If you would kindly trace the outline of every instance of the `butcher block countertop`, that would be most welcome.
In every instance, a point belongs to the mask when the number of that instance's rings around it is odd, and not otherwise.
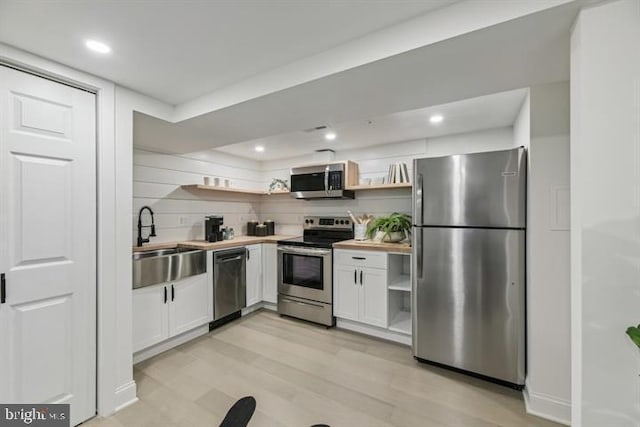
[[[380,242],[369,240],[361,241],[349,240],[338,242],[333,244],[334,249],[366,250],[369,251],[378,251],[394,253],[404,253],[411,254],[411,246],[409,242],[394,243]]]
[[[272,235],[270,236],[237,236],[233,239],[216,242],[210,242],[203,240],[194,240],[177,242],[155,243],[146,244],[141,247],[133,246],[133,251],[146,251],[180,247],[193,249],[212,250],[223,249],[241,246],[264,243],[275,243],[279,240],[294,238],[299,236],[289,235]]]
[[[194,249],[211,250],[223,249],[262,243],[275,243],[279,240],[283,240],[298,237],[293,235],[273,235],[271,236],[237,236],[231,240],[226,240],[218,242],[208,242],[204,240],[195,240],[175,242],[155,243],[148,243],[141,247],[134,246],[133,251],[137,252],[181,247]],[[394,243],[379,242],[370,240],[363,241],[347,240],[332,244],[334,249],[342,249],[378,251],[396,253],[411,253],[411,247],[408,242]]]

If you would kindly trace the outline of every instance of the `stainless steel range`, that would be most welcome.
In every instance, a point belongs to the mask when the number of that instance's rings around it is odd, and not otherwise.
[[[353,224],[348,217],[315,217],[305,217],[303,236],[299,238],[278,241],[278,313],[330,326],[335,324],[332,307],[333,288],[332,283],[332,244],[339,241],[353,239]]]

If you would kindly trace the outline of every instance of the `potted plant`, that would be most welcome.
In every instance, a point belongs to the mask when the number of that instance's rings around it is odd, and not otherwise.
[[[403,213],[394,212],[391,215],[379,217],[370,222],[367,231],[367,238],[387,242],[398,242],[407,238],[412,226],[411,221],[411,216]]]
[[[640,325],[637,326],[639,327],[632,326],[628,327],[626,331],[626,333],[636,345],[640,348]]]

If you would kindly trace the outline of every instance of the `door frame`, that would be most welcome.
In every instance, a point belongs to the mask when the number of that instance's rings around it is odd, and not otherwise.
[[[130,283],[124,283],[118,290],[116,275],[118,270],[117,245],[116,237],[123,227],[115,220],[120,216],[124,215],[129,219],[131,200],[122,204],[126,192],[119,192],[116,171],[117,161],[127,147],[118,148],[115,142],[115,85],[110,82],[39,57],[0,43],[0,63],[9,67],[94,93],[96,97],[96,122],[97,214],[96,223],[97,227],[96,246],[97,253],[96,302],[96,338],[96,377],[97,398],[96,409],[98,415],[108,415],[120,408],[136,401],[135,383],[132,378],[128,384],[117,384],[118,356],[118,342],[123,340],[118,331],[118,300],[130,298],[131,292]]]

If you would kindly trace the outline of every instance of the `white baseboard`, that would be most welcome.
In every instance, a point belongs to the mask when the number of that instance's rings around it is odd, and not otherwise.
[[[133,363],[136,364],[161,353],[175,347],[209,332],[209,325],[208,323],[190,331],[169,339],[153,346],[139,351],[133,354]]]
[[[259,302],[257,303],[252,305],[248,307],[243,308],[241,311],[241,316],[245,316],[251,313],[259,310],[263,308],[263,306],[264,302]]]
[[[266,309],[272,311],[277,311],[277,305],[278,304],[265,301],[261,301],[261,302],[255,304],[249,307],[243,308],[241,312],[241,316],[245,316],[253,312],[257,311],[261,309]]]
[[[135,381],[131,381],[123,385],[122,385],[116,389],[115,396],[115,413],[134,403],[138,402],[137,393],[137,389]]]
[[[527,382],[523,391],[524,400],[527,413],[559,423],[570,426],[571,424],[571,402],[541,393],[537,393],[531,390],[529,383]]]
[[[412,340],[411,336],[398,333],[385,329],[348,320],[336,318],[336,327],[364,334],[410,346]]]
[[[277,311],[277,303],[273,303],[265,301],[263,301],[262,304],[262,308],[272,311],[278,312]]]

